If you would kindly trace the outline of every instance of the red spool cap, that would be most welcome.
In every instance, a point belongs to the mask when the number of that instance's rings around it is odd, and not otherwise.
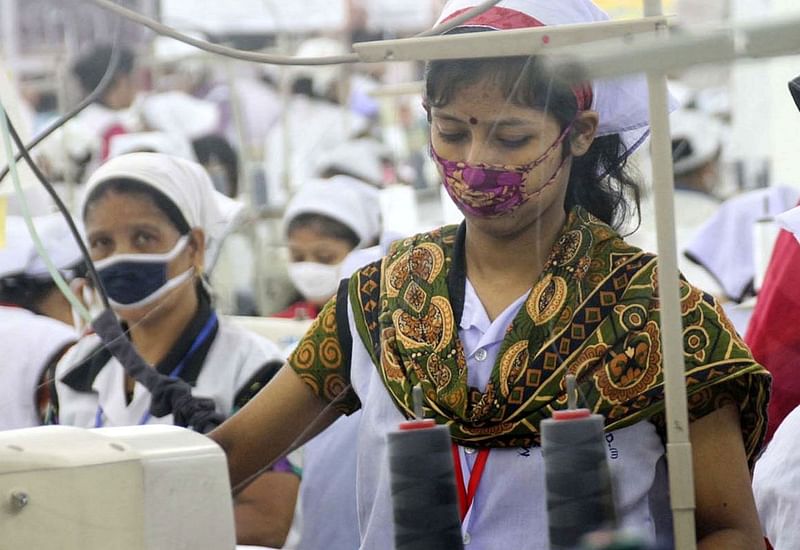
[[[587,418],[591,416],[591,411],[588,409],[582,408],[580,409],[571,409],[554,411],[552,417],[555,420],[561,421],[582,419]]]
[[[425,419],[423,420],[415,420],[404,422],[399,425],[399,429],[402,431],[406,431],[424,429],[428,429],[436,427],[436,422],[432,419]]]

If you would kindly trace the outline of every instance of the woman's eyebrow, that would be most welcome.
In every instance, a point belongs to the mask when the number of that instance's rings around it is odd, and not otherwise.
[[[485,123],[497,127],[510,127],[533,126],[538,122],[516,117],[514,117],[496,120],[486,120]],[[465,120],[451,114],[443,113],[436,113],[435,117],[442,120],[466,124]]]
[[[512,117],[512,118],[498,120],[493,124],[496,126],[510,127],[511,126],[532,126],[538,123],[535,121]]]
[[[437,119],[454,122],[461,123],[466,123],[466,121],[457,117],[454,115],[439,112],[434,115]]]
[[[100,229],[98,230],[86,231],[86,236],[87,240],[91,240],[108,234],[108,231],[104,229]]]

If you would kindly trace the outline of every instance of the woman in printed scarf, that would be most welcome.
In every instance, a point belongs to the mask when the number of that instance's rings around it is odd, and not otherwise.
[[[362,550],[393,547],[391,490],[387,467],[386,434],[412,415],[412,389],[422,387],[424,415],[449,428],[458,465],[466,484],[480,455],[485,463],[471,503],[461,502],[462,531],[471,548],[549,549],[539,422],[567,406],[565,375],[574,373],[585,406],[604,417],[620,525],[644,533],[651,542],[669,540],[670,524],[665,458],[664,383],[655,256],[627,244],[615,229],[638,208],[637,184],[625,170],[625,158],[647,133],[646,88],[642,77],[568,85],[550,77],[536,57],[430,62],[424,99],[431,123],[431,151],[446,189],[466,220],[397,242],[382,260],[364,267],[343,284],[270,386],[211,436],[227,451],[233,484],[239,483],[303,434],[322,429],[334,410],[347,414],[361,408],[357,488]],[[758,548],[763,544],[750,486],[749,467],[762,446],[770,376],[756,363],[714,299],[684,281],[681,285],[686,373],[694,464],[697,536],[700,549]],[[476,32],[607,20],[607,16],[588,0],[505,0],[455,31]],[[448,21],[476,4],[475,0],[450,0],[439,21]]]

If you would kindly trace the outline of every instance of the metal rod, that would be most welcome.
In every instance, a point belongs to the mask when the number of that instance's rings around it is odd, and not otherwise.
[[[511,30],[494,33],[477,33],[431,37],[415,37],[403,39],[356,43],[352,47],[362,62],[402,61],[531,55],[566,46],[614,38],[629,39],[639,33],[652,33],[667,23],[667,17],[655,17],[635,20],[597,22]]]
[[[649,92],[650,122],[652,134],[651,153],[657,236],[659,297],[662,344],[667,435],[667,452],[670,498],[673,517],[674,545],[679,550],[695,550],[696,546],[694,489],[692,459],[687,408],[678,264],[674,214],[674,179],[669,120],[669,97],[665,73],[651,72],[647,76]],[[660,0],[645,0],[645,16],[661,15],[662,9]]]

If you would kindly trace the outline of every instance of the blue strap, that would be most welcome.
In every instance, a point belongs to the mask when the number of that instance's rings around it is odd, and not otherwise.
[[[173,370],[169,374],[169,378],[178,378],[183,371],[189,358],[207,341],[218,322],[217,314],[212,311],[210,316],[206,323],[203,327],[185,355]],[[98,405],[95,417],[95,428],[103,427],[104,423],[103,418],[104,413],[102,407]],[[147,424],[151,417],[151,413],[148,409],[137,424],[142,425]]]

